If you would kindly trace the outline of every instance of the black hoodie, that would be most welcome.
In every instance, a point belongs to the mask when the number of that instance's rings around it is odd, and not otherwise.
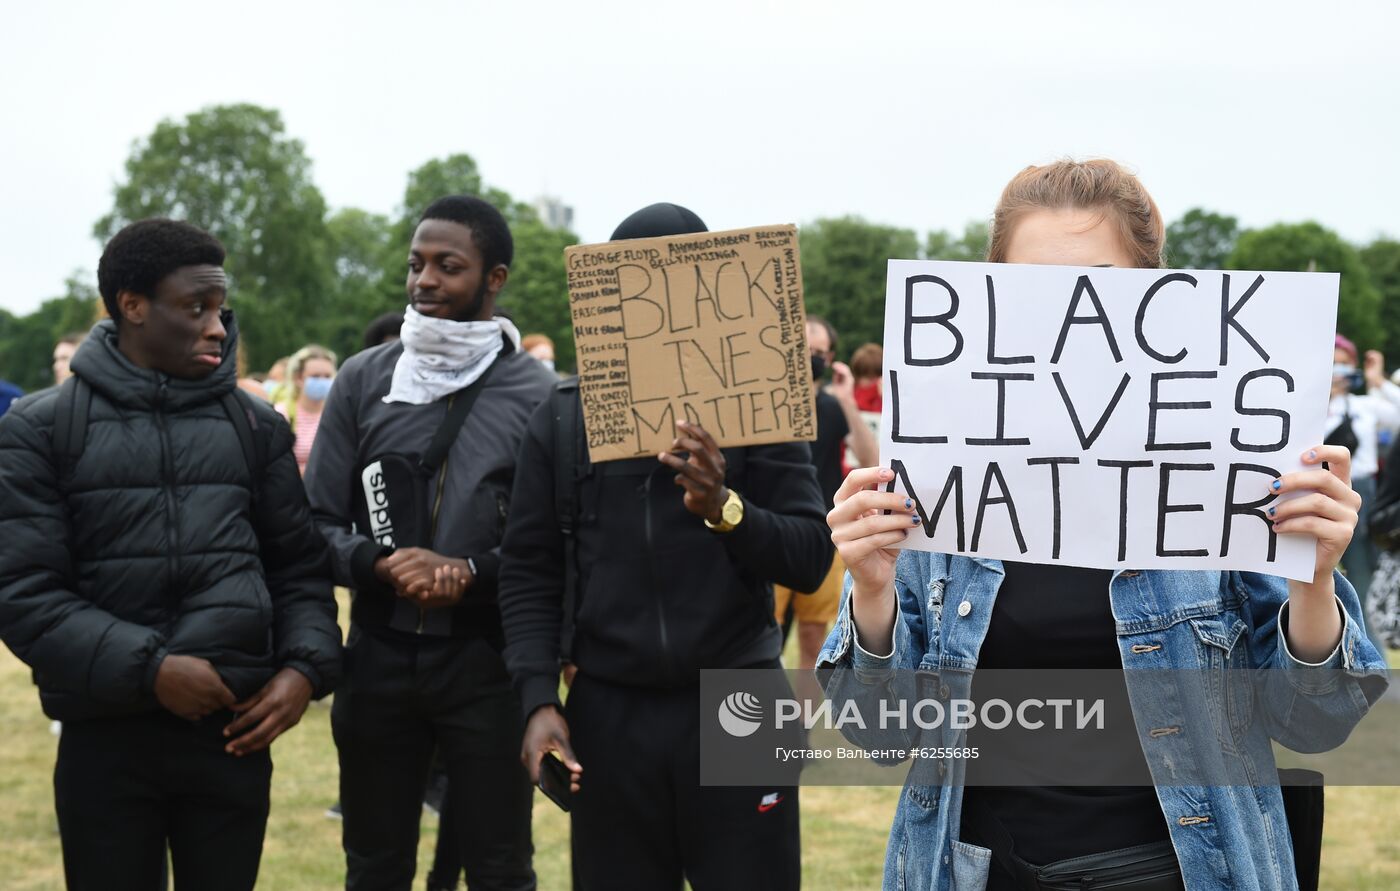
[[[740,668],[769,664],[780,655],[782,639],[773,614],[773,582],[804,592],[818,588],[832,561],[833,549],[808,445],[798,442],[725,449],[727,486],[744,500],[744,520],[729,533],[715,533],[686,508],[673,471],[652,457],[590,465],[582,424],[574,430],[575,443],[561,442],[558,418],[580,416],[576,386],[559,387],[534,414],[522,444],[502,553],[499,599],[507,645],[505,657],[527,716],[542,705],[557,704],[565,589],[565,544],[556,511],[556,487],[575,484],[579,580],[571,658],[580,672],[625,685],[671,688],[696,686],[701,669]],[[612,241],[705,232],[705,222],[687,207],[658,202],[633,213],[613,231]],[[580,458],[567,483],[555,479],[561,450]]]
[[[0,637],[33,671],[47,715],[64,721],[157,710],[153,687],[156,670],[167,653],[207,658],[240,700],[257,691],[277,670],[289,666],[306,675],[319,697],[338,681],[341,649],[325,543],[313,525],[292,450],[292,431],[273,409],[254,400],[253,418],[266,462],[255,485],[233,425],[219,400],[236,387],[236,330],[228,313],[222,365],[200,381],[181,380],[135,366],[117,348],[115,323],[106,320],[95,327],[72,360],[72,371],[93,389],[83,453],[61,480],[51,449],[59,388],[51,388],[18,401],[0,421]]]
[[[686,508],[673,471],[652,456],[580,467],[578,549],[580,579],[572,657],[579,671],[622,685],[679,688],[698,685],[700,669],[741,668],[769,664],[781,654],[782,638],[774,617],[773,582],[804,592],[818,589],[832,561],[833,548],[807,444],[794,442],[722,450],[727,462],[726,484],[744,500],[744,520],[729,533],[715,533]],[[564,588],[564,544],[555,510],[555,477],[559,400],[578,399],[577,390],[564,387],[536,410],[522,444],[502,553],[499,599],[507,644],[505,656],[527,716],[541,705],[557,704]],[[581,427],[572,454],[587,456]]]

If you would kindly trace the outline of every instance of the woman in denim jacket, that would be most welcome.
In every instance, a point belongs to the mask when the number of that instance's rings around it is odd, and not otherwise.
[[[1307,493],[1270,509],[1276,533],[1306,533],[1317,538],[1316,574],[1310,584],[1246,572],[1087,570],[893,549],[919,521],[911,500],[882,488],[894,477],[889,468],[862,468],[849,474],[827,519],[849,574],[840,614],[817,665],[833,701],[901,696],[967,698],[975,667],[1094,667],[1089,654],[1106,654],[1114,669],[1202,669],[1194,671],[1122,673],[1152,787],[1117,789],[1003,789],[967,810],[978,815],[971,843],[964,806],[965,761],[948,757],[911,774],[896,812],[887,851],[884,888],[945,891],[1082,886],[1026,877],[1052,860],[1071,875],[1079,857],[1111,851],[1157,851],[1171,876],[1120,885],[1104,883],[1081,887],[1251,891],[1297,888],[1292,850],[1270,740],[1299,751],[1322,751],[1340,745],[1387,686],[1385,662],[1363,634],[1357,594],[1335,568],[1353,534],[1360,500],[1349,485],[1350,454],[1343,448],[1319,446],[1302,456],[1307,470],[1283,475],[1273,486],[1278,493]],[[1163,227],[1158,210],[1137,179],[1109,160],[1030,167],[1009,184],[995,214],[989,259],[995,262],[1161,267]],[[962,732],[944,729],[901,740],[906,746],[965,746]],[[885,749],[893,739],[847,729],[852,742]],[[1219,681],[1228,667],[1256,680],[1244,688]],[[1032,652],[1027,662],[989,660],[989,653]],[[1169,675],[1176,686],[1168,695],[1145,679]],[[1229,785],[1199,785],[1201,776],[1229,776]],[[1055,591],[1054,610],[1035,594]],[[1019,861],[1006,865],[1007,838]]]

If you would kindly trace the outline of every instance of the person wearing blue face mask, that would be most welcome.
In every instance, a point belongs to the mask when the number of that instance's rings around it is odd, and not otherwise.
[[[1347,337],[1337,334],[1335,342],[1331,395],[1326,426],[1326,444],[1347,447],[1352,451],[1352,486],[1363,499],[1356,531],[1342,558],[1341,567],[1357,591],[1364,613],[1368,592],[1378,557],[1370,536],[1369,521],[1376,492],[1376,480],[1379,468],[1379,436],[1382,430],[1393,430],[1400,426],[1400,388],[1385,378],[1383,354],[1374,350],[1366,351],[1363,368],[1358,369],[1358,349]],[[1353,394],[1364,385],[1365,395]]]
[[[321,417],[323,407],[332,387],[337,367],[337,357],[332,351],[317,345],[308,345],[293,355],[288,362],[287,375],[291,385],[284,390],[285,397],[276,407],[289,421],[295,434],[294,452],[299,468],[304,475]]]

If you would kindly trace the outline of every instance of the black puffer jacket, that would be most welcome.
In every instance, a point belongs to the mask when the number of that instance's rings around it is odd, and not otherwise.
[[[236,331],[228,314],[223,364],[203,382],[177,380],[133,365],[117,349],[114,323],[101,322],[81,346],[70,366],[93,390],[83,454],[61,481],[51,447],[59,389],[50,389],[21,400],[0,420],[0,637],[34,672],[46,714],[65,721],[159,709],[152,690],[157,667],[166,654],[194,655],[210,661],[240,700],[255,692],[280,668],[291,667],[308,676],[318,697],[332,690],[339,677],[341,648],[324,541],[313,525],[293,454],[291,430],[275,411],[255,400],[253,434],[266,461],[256,498],[237,432],[218,399],[235,388]]]

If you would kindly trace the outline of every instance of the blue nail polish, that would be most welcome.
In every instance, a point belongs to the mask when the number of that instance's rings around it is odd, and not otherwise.
[[[1269,507],[1268,509],[1268,513],[1270,516],[1274,516],[1276,512],[1276,508],[1274,507]]]
[[[912,509],[913,503],[911,499],[906,498],[905,503],[905,509]]]
[[[916,516],[911,518],[911,525],[915,526],[919,525],[920,521],[918,517]]]
[[[1308,453],[1309,460],[1316,460],[1317,456],[1316,450],[1310,450]]]
[[[1279,490],[1281,487],[1281,480],[1275,480],[1272,482],[1271,487],[1274,490]]]

